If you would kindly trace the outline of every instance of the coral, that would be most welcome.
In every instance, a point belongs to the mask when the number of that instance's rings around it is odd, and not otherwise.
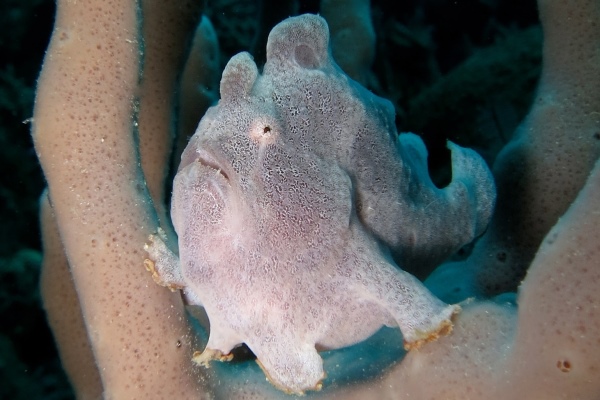
[[[64,297],[64,307],[50,307],[48,313],[82,313],[88,335],[76,341],[61,342],[61,353],[89,339],[102,381],[103,395],[107,398],[136,398],[199,397],[203,393],[186,351],[193,340],[180,299],[155,286],[144,271],[141,245],[149,234],[157,229],[160,209],[156,210],[149,193],[157,195],[154,203],[162,204],[162,179],[167,158],[158,144],[168,142],[173,108],[161,106],[162,101],[172,103],[174,95],[162,100],[154,96],[155,91],[166,96],[173,93],[177,75],[183,61],[186,39],[197,22],[193,17],[200,11],[196,2],[143,2],[147,32],[152,30],[156,43],[145,42],[143,48],[153,55],[142,52],[138,28],[139,11],[133,1],[115,0],[90,3],[59,1],[54,30],[37,88],[32,131],[35,147],[48,183],[48,194],[81,309]],[[50,278],[65,279],[65,274],[53,270],[61,267],[60,263],[43,263]],[[44,291],[46,298],[60,299],[60,293],[52,293],[61,286],[48,279]],[[144,78],[140,86],[141,54],[148,55],[144,64]],[[161,126],[161,141],[155,141],[152,134]],[[142,172],[141,164],[150,166],[147,175]],[[149,191],[146,182],[156,190]],[[140,155],[138,145],[145,150]]]
[[[336,62],[349,77],[367,87],[371,76],[371,69],[375,55],[375,44],[376,40],[370,10],[370,1],[360,0],[347,1],[323,0],[320,5],[320,13],[327,20],[331,35],[331,41],[332,55]]]

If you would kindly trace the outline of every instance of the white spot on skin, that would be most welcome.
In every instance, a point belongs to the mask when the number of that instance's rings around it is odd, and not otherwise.
[[[272,144],[278,139],[279,135],[279,129],[276,123],[270,121],[266,118],[256,118],[251,124],[249,130],[249,136],[257,145],[262,146]]]

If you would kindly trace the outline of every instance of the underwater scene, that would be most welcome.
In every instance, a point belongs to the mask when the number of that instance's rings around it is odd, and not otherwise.
[[[530,399],[599,400],[600,391],[600,0],[261,0],[88,0],[9,0],[1,3],[0,150],[4,170],[0,178],[0,399],[282,399],[302,397],[318,399]]]

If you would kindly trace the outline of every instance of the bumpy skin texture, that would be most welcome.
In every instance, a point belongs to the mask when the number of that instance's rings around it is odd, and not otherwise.
[[[451,144],[453,180],[443,191],[435,187],[427,174],[426,151],[419,137],[411,134],[396,135],[392,105],[349,79],[334,63],[329,53],[327,24],[321,17],[306,15],[286,20],[275,27],[269,36],[266,65],[261,76],[250,56],[244,52],[230,59],[221,79],[221,101],[206,113],[185,151],[174,184],[171,215],[179,238],[179,259],[156,234],[146,248],[151,258],[146,263],[159,284],[182,290],[189,303],[203,305],[210,320],[210,337],[204,353],[195,356],[195,362],[205,364],[214,359],[227,360],[231,349],[243,342],[253,351],[270,381],[284,391],[296,393],[319,388],[325,375],[315,344],[323,348],[340,348],[366,339],[383,325],[399,326],[408,349],[450,331],[452,315],[460,310],[435,298],[416,278],[397,267],[394,260],[434,265],[482,232],[488,222],[494,199],[494,188],[489,171],[476,153]]]

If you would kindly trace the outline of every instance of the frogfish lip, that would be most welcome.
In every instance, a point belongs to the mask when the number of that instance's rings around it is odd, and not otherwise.
[[[222,166],[227,164],[220,162],[207,151],[199,151],[195,149],[186,149],[183,154],[176,174],[174,178],[171,202],[171,216],[175,230],[181,237],[192,225],[204,229],[214,229],[213,222],[221,219],[232,198],[231,193],[232,188],[229,175]],[[204,213],[209,210],[213,212],[211,221],[200,218],[195,224],[190,224],[190,219],[200,211]]]
[[[202,167],[211,169],[222,176],[227,181],[231,180],[229,174],[226,170],[225,163],[221,162],[209,151],[202,149],[198,149],[190,151],[185,150],[182,155],[180,164],[178,168],[178,172],[183,170],[195,163],[199,163]]]

